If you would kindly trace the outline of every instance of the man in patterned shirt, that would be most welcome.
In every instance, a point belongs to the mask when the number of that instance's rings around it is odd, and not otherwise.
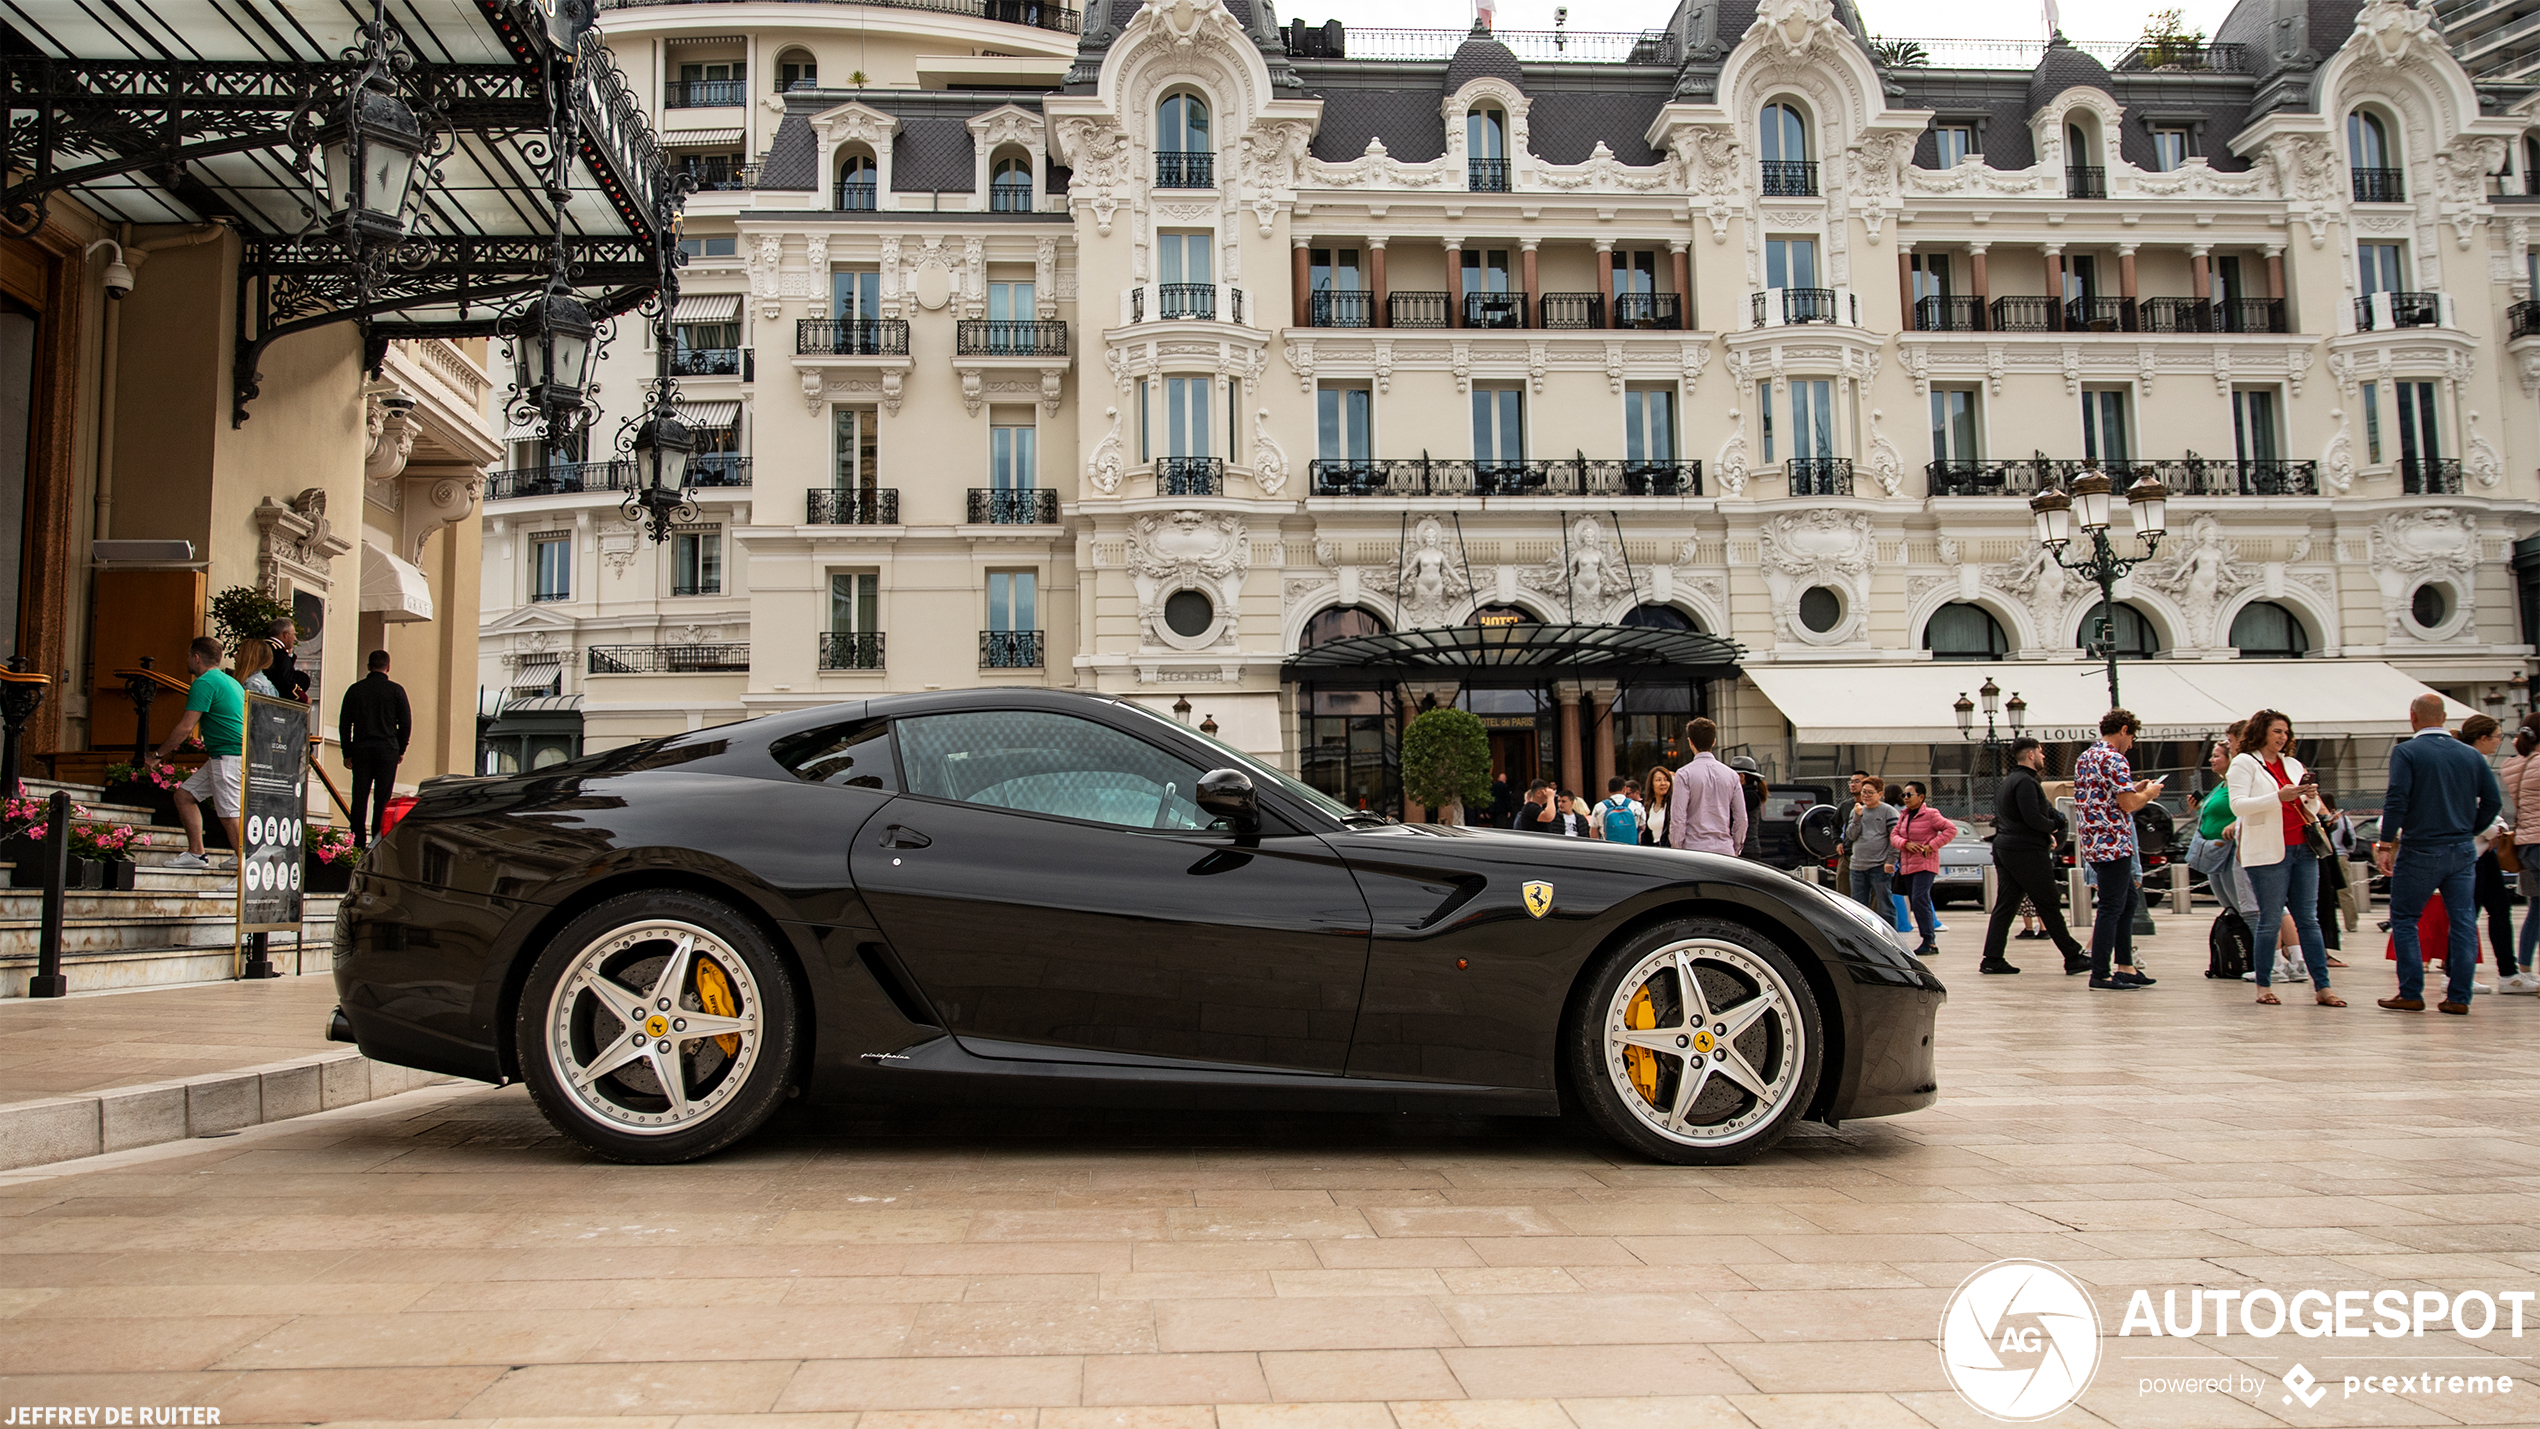
[[[2132,964],[2131,929],[2136,888],[2134,869],[2137,847],[2133,813],[2160,795],[2161,780],[2134,780],[2126,757],[2141,726],[2138,718],[2120,707],[2110,711],[2100,720],[2101,739],[2076,759],[2074,785],[2076,856],[2093,869],[2098,899],[2091,944],[2090,988],[2109,990],[2130,990],[2152,984]]]

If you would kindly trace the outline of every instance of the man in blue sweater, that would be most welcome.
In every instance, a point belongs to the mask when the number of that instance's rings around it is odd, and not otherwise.
[[[2446,955],[2447,988],[2440,1012],[2466,1016],[2472,995],[2477,946],[2474,837],[2496,819],[2503,805],[2499,785],[2484,756],[2445,731],[2443,697],[2429,692],[2410,702],[2411,737],[2393,748],[2381,827],[2385,839],[2374,846],[2375,863],[2390,879],[2392,929],[2399,985],[2398,996],[2380,1000],[2379,1006],[2393,1011],[2422,1012],[2424,973],[2417,926],[2430,893],[2440,890],[2450,927]]]

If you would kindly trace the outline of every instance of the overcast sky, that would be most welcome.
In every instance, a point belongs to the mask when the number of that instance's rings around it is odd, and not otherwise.
[[[1875,36],[1923,38],[2043,40],[2043,6],[2026,0],[1997,0],[1972,4],[1964,0],[1859,0],[1865,27]],[[1472,0],[1273,0],[1281,21],[1301,18],[1312,24],[1335,18],[1352,27],[1465,28],[1472,22]],[[2072,40],[2128,41],[2140,34],[2147,15],[2171,6],[2135,0],[2062,0],[2062,28]],[[1629,31],[1662,27],[1674,7],[1658,0],[1567,0],[1569,28],[1592,31]],[[1555,0],[1507,0],[1495,7],[1497,26],[1518,30],[1552,28]],[[2231,7],[2228,0],[2178,0],[2188,26],[2209,33]]]

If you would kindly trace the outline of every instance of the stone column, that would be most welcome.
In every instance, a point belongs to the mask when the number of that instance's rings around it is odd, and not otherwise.
[[[1462,254],[1460,239],[1449,238],[1444,243],[1448,305],[1448,327],[1462,328],[1461,258]]]
[[[1369,242],[1372,282],[1370,324],[1375,328],[1389,327],[1389,290],[1386,271],[1386,239],[1372,237]]]
[[[1398,686],[1396,700],[1399,722],[1397,733],[1397,753],[1400,748],[1400,742],[1417,713],[1416,699],[1407,688]],[[1403,819],[1406,824],[1429,822],[1428,806],[1413,803],[1406,788],[1404,792],[1404,806]]]
[[[1538,285],[1538,248],[1540,239],[1523,237],[1520,241],[1521,253],[1521,279],[1524,305],[1520,317],[1520,327],[1531,328],[1541,326]]]
[[[1972,242],[1969,246],[1971,261],[1971,281],[1977,309],[1975,325],[1978,331],[1986,329],[1990,324],[1987,244]]]
[[[1613,316],[1608,312],[1613,302],[1615,270],[1613,244],[1609,238],[1595,241],[1600,287],[1595,306],[1599,327],[1610,327],[1614,325]]]
[[[1583,770],[1579,723],[1581,689],[1576,683],[1564,682],[1556,686],[1556,697],[1559,703],[1560,779],[1562,785],[1576,793],[1582,790]]]
[[[2065,272],[2061,245],[2051,245],[2044,248],[2046,268],[2046,284],[2051,304],[2051,330],[2062,330],[2064,324]]]
[[[1671,241],[1670,250],[1673,282],[1679,298],[1680,323],[1684,329],[1692,329],[1695,319],[1689,277],[1688,244],[1681,241]]]
[[[1293,239],[1293,262],[1292,277],[1293,299],[1293,325],[1300,328],[1311,326],[1310,277],[1310,238],[1300,236]]]
[[[1604,798],[1607,782],[1616,773],[1614,724],[1611,709],[1616,692],[1612,685],[1589,686],[1587,696],[1592,733],[1592,768],[1587,793],[1592,791],[1596,799]]]
[[[2121,296],[2131,304],[2137,297],[2136,261],[2135,257],[2137,245],[2123,243],[2119,248],[2119,269]]]
[[[2270,245],[2265,251],[2269,298],[2281,302],[2286,297],[2283,261],[2283,247]]]
[[[1912,331],[1916,329],[1915,313],[1916,303],[1912,265],[1912,244],[1899,242],[1897,255],[1900,289],[1900,331]]]
[[[2210,301],[2211,295],[2210,246],[2198,245],[2191,249],[2192,281],[2192,295],[2199,302]]]

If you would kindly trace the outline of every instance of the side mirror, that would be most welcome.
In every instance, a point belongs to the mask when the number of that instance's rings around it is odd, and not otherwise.
[[[1235,832],[1249,834],[1259,832],[1260,824],[1256,794],[1252,780],[1240,770],[1218,769],[1203,776],[1196,787],[1196,802],[1200,809],[1213,817],[1226,819]]]

